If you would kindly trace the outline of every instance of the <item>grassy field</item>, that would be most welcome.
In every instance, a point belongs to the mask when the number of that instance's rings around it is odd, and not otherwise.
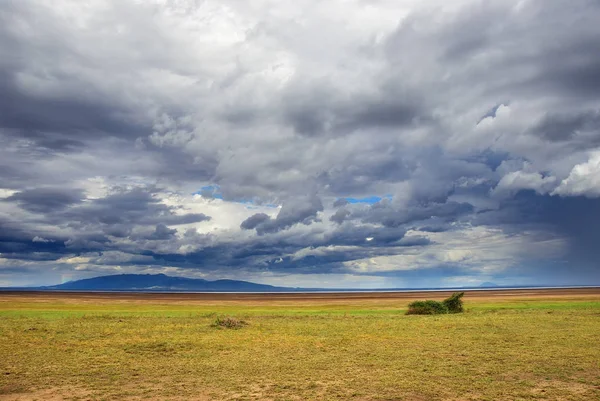
[[[404,316],[409,299],[400,296],[379,299],[291,300],[180,300],[107,297],[7,296],[0,294],[0,400],[125,399],[272,400],[600,400],[600,291],[583,295],[554,297],[551,292],[537,297],[519,296],[487,298],[465,296],[466,314],[434,316]],[[239,330],[212,327],[218,316],[234,316],[249,323]]]

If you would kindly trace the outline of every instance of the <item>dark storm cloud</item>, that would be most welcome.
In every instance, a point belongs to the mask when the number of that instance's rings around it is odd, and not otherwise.
[[[581,283],[577,279],[578,275],[572,271],[573,276],[568,280],[564,271],[577,265],[577,272],[584,272],[592,280],[600,279],[600,272],[597,268],[596,262],[600,256],[600,250],[596,245],[600,235],[600,200],[583,197],[562,197],[537,194],[533,191],[520,191],[515,197],[504,201],[499,210],[487,211],[481,213],[472,220],[472,224],[494,225],[502,228],[510,235],[529,230],[543,228],[545,232],[559,236],[567,239],[569,244],[568,253],[551,269],[547,266],[537,266],[536,268],[546,273],[546,280],[553,281],[555,272],[560,275],[562,282]]]
[[[105,197],[94,199],[85,199],[81,190],[40,189],[18,192],[5,199],[8,202],[16,202],[20,207],[37,215],[35,220],[24,219],[20,221],[7,218],[1,221],[0,250],[4,257],[31,259],[25,255],[30,252],[36,261],[38,254],[43,253],[45,260],[55,260],[69,253],[99,252],[109,250],[123,250],[134,255],[143,252],[146,240],[155,241],[173,241],[177,230],[167,226],[196,223],[210,220],[210,217],[200,213],[181,213],[179,208],[164,205],[154,196],[159,189],[153,187],[127,189],[118,187]],[[127,245],[120,244],[120,239],[127,239],[134,242]],[[54,231],[49,231],[48,226],[56,227]]]
[[[473,222],[479,224],[492,224],[496,225],[507,224],[506,229],[515,231],[528,229],[536,225],[546,225],[550,229],[571,239],[573,247],[572,256],[590,260],[600,257],[600,249],[592,244],[600,237],[600,207],[600,200],[583,197],[562,197],[537,194],[533,191],[521,191],[512,198],[503,202],[500,210],[481,212]],[[593,254],[594,258],[590,258]]]
[[[72,205],[80,203],[84,197],[83,191],[79,189],[36,188],[18,192],[4,199],[4,201],[14,202],[18,203],[20,207],[26,210],[37,213],[49,213],[62,210]]]
[[[542,240],[553,235],[567,241],[574,271],[596,278],[590,267],[597,258],[597,174],[593,151],[600,146],[600,7],[596,0],[545,0],[410,4],[376,3],[365,14],[364,1],[317,11],[282,2],[282,13],[268,13],[264,8],[227,2],[211,8],[187,0],[171,4],[123,1],[50,3],[42,0],[22,0],[0,4],[0,261],[55,261],[74,256],[91,259],[89,265],[167,266],[218,272],[353,273],[347,262],[367,262],[360,274],[399,275],[367,263],[381,256],[391,257],[387,270],[394,270],[394,256],[414,256],[417,268],[404,274],[407,279],[476,275],[486,261],[466,262],[443,246],[474,250],[500,229],[507,249],[518,248],[523,234],[535,231]],[[499,270],[519,266],[540,266],[541,253],[508,258]],[[350,204],[345,198],[384,198],[374,205]],[[281,205],[277,217],[267,215],[272,204]],[[552,192],[573,174],[564,191]],[[482,237],[463,234],[481,227]],[[541,276],[542,266],[528,272]],[[559,265],[548,263],[548,274]]]
[[[154,195],[158,189],[154,188],[136,188],[130,189],[116,188],[113,193],[103,198],[92,200],[83,205],[72,208],[59,217],[64,220],[79,221],[86,223],[96,223],[111,226],[116,225],[120,227],[124,225],[155,225],[159,224],[176,225],[195,223],[210,220],[209,216],[199,213],[175,214],[176,208],[163,204]]]
[[[362,218],[364,222],[379,223],[387,227],[397,227],[417,221],[427,220],[431,218],[437,218],[446,219],[449,221],[454,221],[464,215],[468,214],[473,211],[473,206],[467,203],[459,203],[450,201],[446,203],[433,203],[425,205],[421,205],[405,208],[398,208],[387,202],[380,202],[372,206],[369,210],[364,213]]]
[[[13,221],[5,217],[0,216],[0,252],[3,258],[21,260],[55,260],[59,258],[67,252],[64,242],[69,237],[55,235],[44,237],[40,237],[36,240],[39,233],[33,229],[22,227],[22,222],[17,221]],[[44,238],[45,241],[39,241],[39,238]]]
[[[32,242],[33,236],[29,233],[22,227],[19,226],[18,222],[13,221],[6,216],[0,216],[0,243],[4,244],[11,243]]]

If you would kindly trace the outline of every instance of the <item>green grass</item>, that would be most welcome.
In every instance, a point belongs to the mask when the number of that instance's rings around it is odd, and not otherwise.
[[[201,305],[106,302],[100,304],[84,303],[10,301],[0,302],[0,399],[43,399],[45,388],[66,399],[127,399],[309,400],[600,400],[600,300],[471,302],[465,298],[466,313],[434,316],[404,316],[406,304],[383,303],[303,305],[247,305],[241,304]],[[237,331],[213,326],[218,316],[233,316],[249,323]]]

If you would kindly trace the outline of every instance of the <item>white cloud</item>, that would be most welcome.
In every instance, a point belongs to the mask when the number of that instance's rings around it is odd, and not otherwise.
[[[495,188],[491,192],[492,196],[507,197],[511,197],[519,191],[522,190],[533,190],[539,194],[546,194],[552,190],[556,185],[556,177],[552,176],[542,176],[542,174],[535,172],[515,171],[509,173],[502,177]]]
[[[32,242],[38,242],[45,243],[54,242],[51,240],[49,240],[39,236],[35,236],[32,240]]]
[[[578,196],[582,195],[590,197],[600,197],[600,151],[596,151],[591,153],[587,162],[575,165],[567,178],[561,181],[557,188],[552,193],[553,195],[568,196]]]
[[[397,272],[430,268],[456,267],[478,274],[489,274],[500,273],[512,267],[517,267],[524,263],[542,260],[553,260],[563,257],[567,249],[567,241],[563,238],[549,235],[543,232],[530,231],[515,235],[505,234],[502,230],[491,227],[480,226],[476,227],[463,227],[455,231],[435,233],[426,233],[412,232],[428,237],[434,244],[427,246],[413,247],[402,250],[400,254],[373,257],[365,259],[349,261],[344,263],[349,270],[358,273]]]

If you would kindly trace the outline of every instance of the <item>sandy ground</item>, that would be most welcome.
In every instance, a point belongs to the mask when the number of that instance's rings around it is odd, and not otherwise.
[[[216,303],[249,304],[334,304],[371,302],[386,301],[399,302],[417,299],[442,299],[452,295],[451,291],[371,292],[350,293],[346,292],[328,293],[166,293],[102,292],[53,292],[31,291],[0,292],[0,302],[45,302],[60,301],[69,303],[74,302],[107,303],[120,302],[174,304],[212,304]],[[497,289],[487,290],[465,291],[465,299],[495,301],[523,299],[560,299],[564,300],[573,299],[600,299],[600,287],[593,288],[543,289]]]

